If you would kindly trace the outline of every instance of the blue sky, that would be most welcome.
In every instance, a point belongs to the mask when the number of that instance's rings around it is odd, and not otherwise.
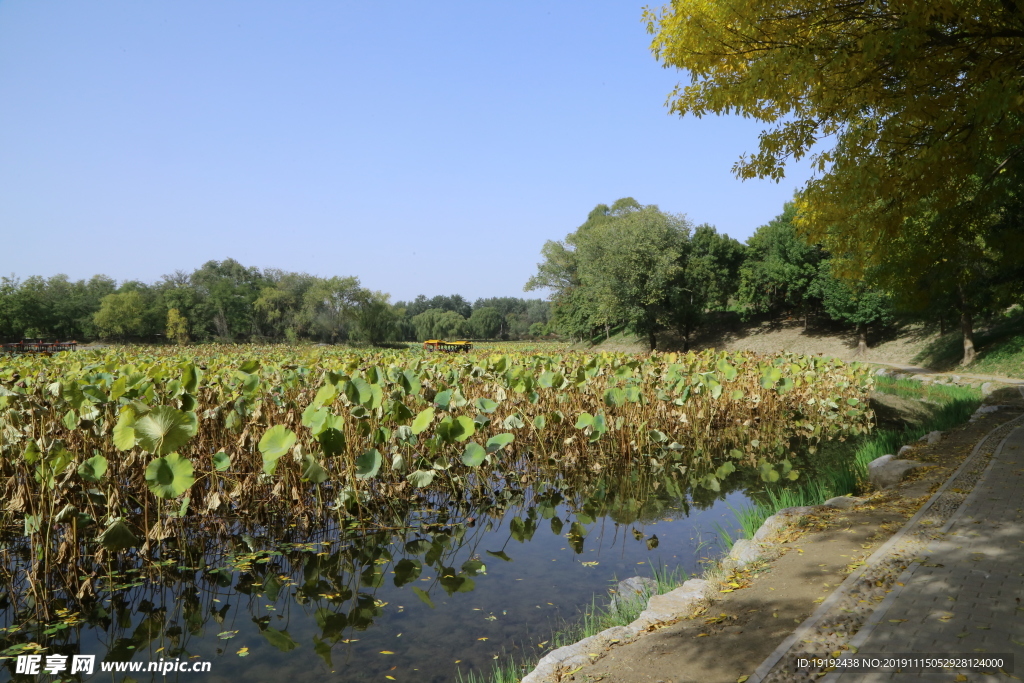
[[[17,276],[67,274],[76,280],[100,272],[120,280],[156,281],[161,275],[230,257],[249,265],[330,275],[358,275],[364,286],[392,293],[394,300],[458,292],[467,297],[520,296],[545,240],[562,238],[577,227],[595,205],[626,196],[705,222],[742,241],[776,214],[811,174],[806,165],[792,165],[783,182],[735,180],[730,169],[740,154],[755,150],[760,125],[737,117],[694,119],[669,115],[663,102],[684,73],[663,69],[651,56],[639,4],[628,2],[390,2],[89,2],[14,0],[0,3],[0,272]]]

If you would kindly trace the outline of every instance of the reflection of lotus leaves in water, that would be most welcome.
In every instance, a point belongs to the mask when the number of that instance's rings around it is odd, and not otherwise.
[[[544,579],[559,584],[557,594],[576,593],[576,604],[586,604],[592,594],[603,592],[614,568],[607,560],[573,563],[557,555],[551,563],[552,541],[574,555],[586,554],[590,544],[608,542],[600,528],[609,520],[613,531],[634,524],[658,524],[659,535],[673,539],[678,554],[689,533],[687,490],[681,478],[662,468],[658,474],[634,469],[618,474],[580,469],[533,488],[494,487],[495,495],[475,509],[437,499],[432,512],[405,507],[401,527],[395,534],[362,531],[334,523],[306,528],[254,529],[243,535],[240,519],[225,537],[195,529],[166,545],[162,585],[147,584],[120,591],[83,612],[93,631],[78,632],[81,652],[96,651],[99,631],[111,636],[107,658],[127,659],[162,645],[164,656],[226,652],[225,640],[231,640],[232,660],[220,665],[230,671],[258,665],[265,675],[285,680],[296,665],[293,652],[314,651],[329,670],[344,671],[346,680],[370,680],[383,669],[361,661],[385,645],[396,653],[383,670],[420,668],[451,675],[454,658],[483,667],[493,652],[480,653],[468,640],[448,643],[441,652],[460,652],[456,658],[394,646],[396,628],[412,643],[415,629],[404,623],[413,613],[430,626],[415,642],[450,628],[466,615],[449,601],[462,593],[487,606],[469,636],[491,622],[508,632],[508,610],[524,611],[503,596],[517,580],[538,581],[530,568],[545,560]],[[639,544],[626,534],[618,538],[634,564],[619,569],[624,572],[647,560],[656,546],[638,530]],[[553,613],[534,606],[536,613],[517,622],[518,639],[548,628]],[[119,583],[129,585],[144,572],[125,567]],[[756,470],[731,480],[732,488],[756,481]],[[546,604],[531,589],[523,602]],[[700,494],[693,502],[700,510],[712,502]],[[573,566],[588,566],[589,577],[575,576]],[[550,519],[550,530],[537,536],[543,519]],[[564,616],[571,617],[576,608],[561,604]],[[486,520],[485,524],[468,527],[467,518]],[[472,643],[500,641],[501,633]],[[668,513],[679,519],[670,524],[660,520]],[[285,658],[276,659],[261,642]],[[724,490],[709,497],[721,502]],[[268,539],[276,537],[290,540],[274,543]],[[564,518],[570,526],[562,537]],[[517,566],[528,571],[517,577]],[[353,656],[362,662],[353,669]]]

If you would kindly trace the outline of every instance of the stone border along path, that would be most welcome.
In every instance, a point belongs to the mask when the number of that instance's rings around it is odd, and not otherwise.
[[[824,673],[817,670],[795,670],[795,659],[808,653],[823,654],[850,647],[851,637],[863,628],[872,628],[891,601],[885,601],[901,574],[911,570],[927,541],[939,538],[938,527],[951,524],[953,516],[969,496],[961,491],[971,490],[986,470],[995,447],[984,448],[995,436],[1010,432],[1024,419],[1023,414],[995,428],[983,437],[960,466],[908,522],[857,569],[749,676],[745,683],[786,683],[797,681],[819,680]],[[691,579],[666,594],[651,596],[647,608],[630,625],[611,628],[577,642],[549,652],[519,683],[546,683],[556,679],[561,670],[575,668],[594,662],[602,651],[615,644],[632,641],[653,627],[691,617],[698,609],[712,601],[714,582],[703,579]],[[765,520],[752,539],[739,539],[722,563],[724,569],[740,569],[772,553],[773,540],[781,531],[818,507],[848,508],[857,505],[861,499],[840,496],[820,506],[800,507],[783,509]]]
[[[829,598],[762,662],[745,683],[789,683],[797,681],[846,681],[889,680],[894,674],[881,674],[882,678],[867,678],[876,674],[848,674],[842,679],[835,673],[821,679],[825,672],[818,669],[796,669],[796,659],[809,653],[819,655],[860,647],[871,635],[900,595],[902,587],[926,560],[922,553],[931,552],[927,542],[941,540],[946,532],[979,496],[976,485],[993,467],[1002,448],[1024,421],[1023,414],[995,428],[978,441],[970,455],[936,492],[900,530],[868,558],[863,566],[852,573]],[[962,652],[965,646],[951,634],[944,645],[931,644],[923,654]],[[878,651],[911,652],[920,650],[907,641],[903,647],[878,645]],[[1007,644],[989,650],[993,652],[1008,652],[1012,648]],[[953,674],[925,674],[953,680]],[[1015,547],[1010,553],[1019,559],[1020,551]],[[964,584],[971,578],[969,569],[967,577],[959,576]],[[999,586],[990,589],[994,598],[999,591]],[[927,602],[934,603],[934,595]]]

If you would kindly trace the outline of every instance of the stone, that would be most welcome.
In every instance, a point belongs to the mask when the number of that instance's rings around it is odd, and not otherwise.
[[[611,611],[617,611],[619,602],[629,602],[636,599],[657,593],[657,582],[653,579],[645,577],[635,576],[623,580],[618,583],[615,592],[611,597],[610,606]]]
[[[690,616],[695,609],[704,601],[711,588],[710,582],[702,579],[690,579],[674,590],[662,595],[651,596],[648,606],[631,625],[643,630],[655,624],[673,621]]]
[[[611,628],[573,644],[556,649],[544,656],[538,663],[534,670],[521,679],[521,683],[545,683],[556,678],[559,668],[566,667],[575,667],[593,661],[589,654],[599,652],[615,642],[621,642],[629,640],[636,636],[639,630],[630,626],[620,626]]]
[[[913,451],[913,447],[909,445],[903,445],[900,449],[896,457],[900,457],[912,451]]]
[[[737,569],[741,570],[761,559],[763,555],[759,544],[749,539],[740,539],[733,544],[727,559],[723,564],[725,568],[730,570]]]
[[[886,368],[882,367],[877,369],[874,374],[877,376],[886,376],[889,374],[889,370]]]
[[[987,396],[991,394],[994,390],[995,386],[992,382],[986,382],[981,385],[980,389],[982,396]]]
[[[926,464],[911,460],[896,459],[893,455],[889,454],[880,457],[868,464],[869,479],[874,487],[878,489],[885,489],[893,487],[901,481],[908,471],[925,465]]]
[[[840,496],[829,499],[822,504],[823,506],[844,509],[852,508],[864,502],[865,499],[851,496]]]

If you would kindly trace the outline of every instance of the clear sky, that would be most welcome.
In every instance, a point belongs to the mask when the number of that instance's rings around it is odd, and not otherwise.
[[[458,292],[467,297],[520,296],[545,240],[562,238],[579,225],[594,206],[625,196],[709,223],[741,241],[777,214],[811,173],[805,165],[791,166],[783,182],[736,180],[730,169],[740,154],[756,149],[759,124],[739,118],[678,118],[663,106],[670,90],[685,74],[661,68],[651,55],[639,4],[630,1],[520,0],[513,2],[196,1],[140,2],[0,1],[0,274],[22,277],[66,273],[75,280],[97,274],[154,282],[162,275],[230,257],[250,266],[359,277],[364,286],[392,293],[394,300]]]

